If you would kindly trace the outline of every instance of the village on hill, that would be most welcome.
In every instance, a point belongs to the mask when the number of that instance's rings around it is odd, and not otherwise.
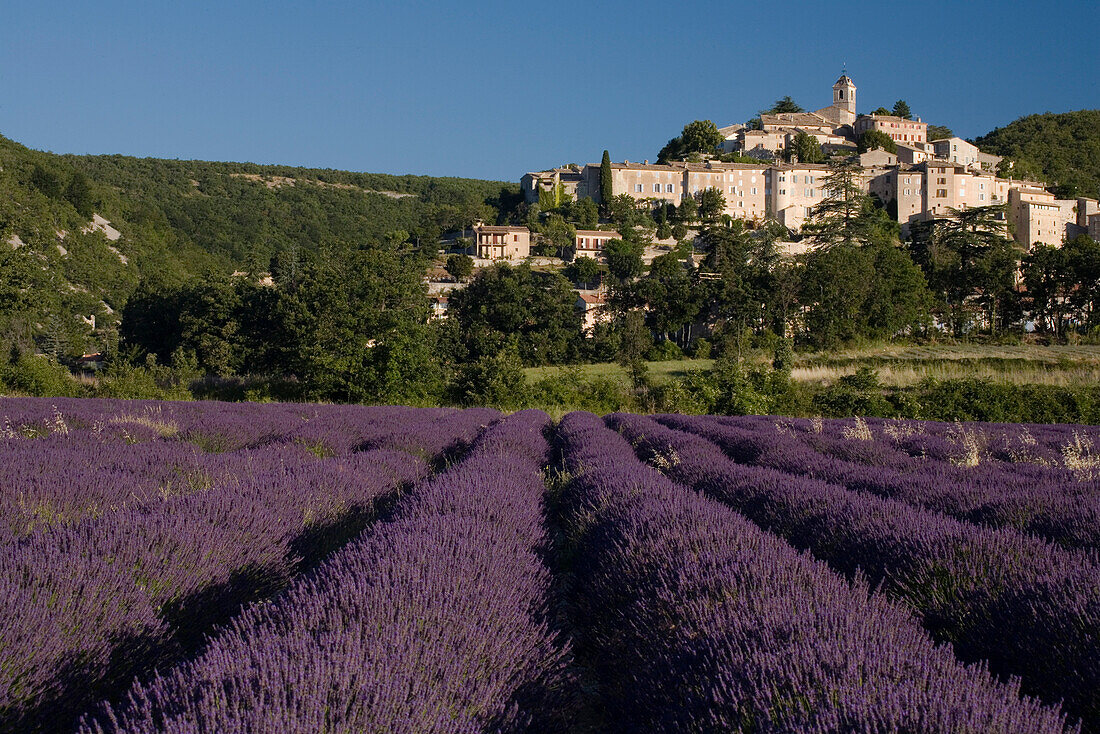
[[[739,124],[718,128],[723,137],[718,149],[735,154],[743,160],[732,163],[713,158],[652,164],[648,161],[612,163],[613,195],[627,194],[640,202],[676,204],[714,188],[724,196],[724,215],[758,223],[771,218],[797,234],[815,207],[829,194],[820,184],[829,167],[826,163],[799,160],[797,153],[789,155],[802,135],[812,137],[825,156],[858,156],[865,190],[879,199],[901,225],[903,238],[913,222],[946,216],[950,210],[1004,204],[1018,244],[1027,248],[1037,243],[1057,246],[1081,233],[1100,236],[1100,208],[1095,198],[1058,199],[1040,183],[1012,178],[1010,169],[999,176],[1000,157],[982,152],[970,142],[955,136],[929,142],[927,122],[888,114],[856,114],[857,87],[845,73],[833,86],[833,104],[813,112],[782,112],[760,115],[758,130]],[[599,163],[526,173],[520,181],[528,201],[537,203],[539,193],[561,186],[568,197],[601,199]],[[889,139],[888,150],[878,146],[861,153],[860,139]]]
[[[848,159],[857,169],[861,186],[898,222],[902,239],[907,237],[913,224],[951,216],[953,211],[1003,204],[1003,217],[1017,244],[1026,251],[1035,245],[1058,246],[1082,233],[1100,240],[1100,204],[1093,198],[1059,199],[1041,183],[1013,177],[1012,162],[982,151],[971,142],[953,135],[930,140],[930,124],[909,114],[908,105],[900,101],[893,111],[882,108],[868,114],[857,113],[857,86],[845,72],[833,85],[831,105],[814,111],[778,111],[763,113],[749,124],[733,124],[716,129],[721,138],[714,154],[693,154],[665,161],[572,164],[523,175],[520,182],[526,204],[534,206],[587,199],[604,208],[608,197],[629,196],[641,210],[681,206],[686,201],[716,200],[721,215],[757,228],[768,222],[777,223],[790,235],[775,244],[778,253],[788,256],[803,254],[814,246],[813,239],[801,237],[803,226],[830,193],[825,183],[833,161]],[[478,224],[458,248],[473,256],[475,268],[498,262],[533,261],[547,266],[554,258],[540,259],[535,244],[542,237],[527,226]],[[574,230],[572,248],[565,248],[567,259],[588,256],[600,261],[607,243],[621,236],[611,226]],[[440,266],[428,277],[436,317],[447,314],[447,292],[463,285]],[[586,326],[591,329],[605,300],[603,291],[578,288],[577,308],[585,313]],[[676,247],[683,238],[657,237],[645,249],[645,262]]]

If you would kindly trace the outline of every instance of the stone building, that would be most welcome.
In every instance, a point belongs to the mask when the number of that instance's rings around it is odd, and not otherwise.
[[[575,233],[575,253],[577,257],[586,256],[602,260],[607,243],[613,240],[621,239],[620,233],[613,230],[583,230],[577,229]]]
[[[475,243],[475,250],[478,257],[483,259],[517,261],[530,256],[531,243],[530,232],[526,227],[500,226],[491,226],[479,224],[474,227]]]

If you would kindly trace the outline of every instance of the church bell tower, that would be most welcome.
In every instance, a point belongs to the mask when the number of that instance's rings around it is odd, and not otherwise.
[[[845,117],[850,118],[845,121],[851,124],[856,119],[856,87],[852,80],[844,73],[833,86],[833,106],[847,113]]]

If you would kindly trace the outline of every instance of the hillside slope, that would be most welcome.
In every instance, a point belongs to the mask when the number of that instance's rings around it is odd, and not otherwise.
[[[1035,114],[1023,117],[1003,127],[997,128],[973,141],[983,150],[1012,159],[1016,164],[1016,174],[1021,177],[1038,175],[1050,184],[1060,198],[1080,196],[1096,197],[1100,191],[1100,110],[1081,110],[1076,112]]]
[[[32,150],[0,135],[0,347],[32,345],[60,355],[93,348],[117,320],[117,315],[141,279],[171,285],[209,270],[262,272],[277,252],[290,250],[307,259],[320,252],[333,255],[349,248],[368,248],[387,238],[432,243],[443,233],[481,218],[492,222],[498,207],[512,207],[518,200],[518,187],[503,182],[420,176],[400,176],[278,166],[97,156],[58,155]]]

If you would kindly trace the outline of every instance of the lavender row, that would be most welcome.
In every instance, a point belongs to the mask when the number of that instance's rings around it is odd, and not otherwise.
[[[378,437],[377,426],[384,423],[391,426],[400,421],[418,421],[441,417],[457,412],[452,409],[421,409],[396,406],[365,406],[199,402],[131,401],[104,399],[28,398],[0,398],[0,438],[33,438],[51,435],[81,433],[132,443],[170,439],[192,442],[209,452],[223,452],[281,442],[298,442],[330,454],[347,453]]]
[[[273,446],[241,456],[237,474],[218,486],[158,503],[131,506],[89,522],[49,528],[10,545],[0,552],[0,723],[0,728],[16,731],[60,729],[91,701],[109,694],[141,668],[176,656],[230,609],[283,588],[304,558],[312,558],[339,544],[349,530],[363,525],[379,499],[426,475],[430,467],[421,459],[404,452],[378,450],[321,460]],[[435,442],[470,443],[482,426],[478,416],[458,414],[431,421]]]
[[[1100,482],[1085,479],[1072,469],[1028,464],[981,463],[975,466],[960,467],[945,461],[913,457],[880,441],[777,431],[772,423],[666,416],[660,419],[673,427],[688,428],[705,424],[722,427],[722,444],[738,462],[756,464],[900,500],[972,522],[1019,529],[1041,535],[1068,547],[1100,548]]]
[[[546,543],[541,506],[547,445],[542,433],[549,421],[545,414],[527,411],[508,418],[485,431],[464,461],[415,490],[399,504],[396,518],[345,547],[311,575],[296,582],[273,603],[249,608],[210,644],[200,657],[132,688],[123,706],[109,708],[83,725],[83,732],[343,731],[464,732],[567,729],[565,653],[545,623],[551,579],[538,554]]]
[[[736,508],[756,523],[817,556],[848,576],[866,575],[870,582],[912,605],[936,639],[952,643],[964,661],[987,660],[995,674],[1022,676],[1024,690],[1051,702],[1064,701],[1067,711],[1093,725],[1100,722],[1100,634],[1100,561],[1094,553],[1066,550],[1013,530],[979,527],[898,501],[850,491],[842,487],[761,467],[741,465],[729,460],[709,438],[721,444],[727,428],[705,419],[692,426],[700,435],[674,430],[645,417],[618,415],[609,420],[672,477]]]
[[[575,587],[577,618],[583,622],[577,643],[578,655],[593,665],[611,731],[756,731],[760,732],[897,731],[1062,732],[1066,724],[1058,711],[1019,696],[1018,686],[996,683],[981,666],[960,666],[947,647],[937,647],[904,608],[870,592],[866,584],[845,582],[827,567],[768,534],[728,508],[676,484],[638,461],[629,445],[593,415],[573,413],[560,424],[567,468],[574,476],[565,498],[578,548]]]
[[[306,420],[298,417],[282,434],[257,448],[239,449],[215,455],[204,454],[195,444],[172,437],[129,443],[103,429],[103,424],[133,430],[130,421],[135,415],[145,420],[174,421],[173,404],[155,411],[123,411],[95,424],[95,429],[67,428],[35,440],[0,440],[0,466],[6,466],[5,489],[0,494],[0,544],[51,525],[72,524],[129,506],[139,506],[206,489],[230,479],[257,456],[256,452],[268,446],[287,461],[300,462],[306,450],[318,456],[343,455],[371,446],[413,447],[430,458],[440,453],[451,434],[434,428],[436,420],[482,423],[493,418],[493,412],[460,416],[457,411],[439,411],[389,407],[323,413]],[[420,435],[404,436],[411,429]]]
[[[779,419],[761,416],[742,416],[736,423],[742,425],[759,422],[781,423],[796,430],[841,438],[855,430],[861,430],[860,423],[896,442],[908,439],[926,439],[936,457],[945,460],[958,455],[957,440],[960,428],[976,430],[983,444],[988,447],[993,458],[1007,461],[1018,460],[1022,457],[1000,452],[1005,449],[1033,451],[1033,457],[1044,456],[1052,459],[1061,457],[1063,448],[1077,436],[1094,443],[1100,440],[1100,428],[1088,425],[973,422],[945,422],[899,419],[865,418],[857,419]]]
[[[4,469],[4,487],[0,495],[0,545],[51,525],[70,524],[116,510],[130,504],[150,502],[207,487],[211,483],[210,463],[198,448],[189,443],[169,441],[128,445],[120,442],[106,445],[101,438],[89,435],[52,435],[36,440],[0,440],[0,464]]]

